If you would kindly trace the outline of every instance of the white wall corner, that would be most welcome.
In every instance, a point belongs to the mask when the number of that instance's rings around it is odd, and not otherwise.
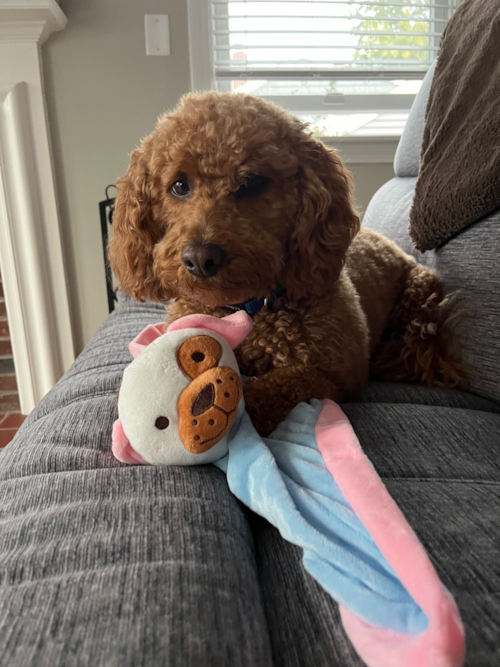
[[[74,361],[74,348],[63,254],[40,63],[40,43],[54,31],[62,29],[66,23],[66,18],[54,0],[0,0],[0,262],[22,413],[28,413],[51,388]]]

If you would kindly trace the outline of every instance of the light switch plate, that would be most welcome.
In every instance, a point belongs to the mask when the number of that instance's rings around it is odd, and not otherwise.
[[[170,56],[169,15],[145,15],[145,30],[146,56]]]

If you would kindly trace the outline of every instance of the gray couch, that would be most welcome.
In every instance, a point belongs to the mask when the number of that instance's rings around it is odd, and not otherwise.
[[[114,393],[130,357],[126,345],[147,324],[164,318],[161,306],[135,303],[122,295],[117,310],[107,319],[67,374],[30,415],[13,441],[0,456],[0,667],[272,667],[357,667],[361,665],[340,625],[337,605],[302,568],[298,549],[283,541],[275,529],[245,509],[228,491],[225,476],[212,465],[195,469],[122,466],[111,456],[111,429],[116,413]],[[500,474],[499,291],[497,262],[500,215],[494,215],[468,229],[439,250],[418,259],[438,268],[449,290],[462,288],[462,302],[474,309],[465,354],[481,372],[468,393],[426,389],[416,386],[370,382],[359,401],[343,405],[367,454],[428,551],[440,577],[456,598],[467,631],[467,664],[471,667],[500,665]],[[414,254],[406,229],[418,164],[427,83],[416,103],[396,157],[396,177],[375,194],[364,223],[396,240],[406,250]]]

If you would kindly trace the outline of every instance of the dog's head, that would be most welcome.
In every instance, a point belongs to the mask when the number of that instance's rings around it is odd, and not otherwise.
[[[339,275],[348,246],[359,228],[359,220],[351,204],[351,179],[337,155],[312,136],[304,124],[278,107],[253,96],[210,93],[186,95],[174,111],[160,118],[156,130],[132,153],[128,173],[117,182],[118,191],[109,254],[111,263],[123,290],[140,300],[166,301],[173,297],[183,298],[193,303],[211,307],[240,303],[254,297],[267,296],[280,284],[292,299],[323,293]]]

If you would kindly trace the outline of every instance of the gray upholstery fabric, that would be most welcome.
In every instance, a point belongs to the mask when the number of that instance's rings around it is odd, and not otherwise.
[[[126,344],[147,324],[164,319],[162,308],[122,300],[68,373],[34,411],[0,457],[0,667],[239,667],[361,667],[339,623],[337,606],[303,569],[298,549],[284,542],[273,528],[241,506],[228,491],[224,475],[212,466],[197,468],[166,468],[122,466],[111,456],[111,427],[116,414],[114,394],[125,365],[130,362]],[[500,507],[498,449],[500,438],[499,405],[466,393],[431,391],[411,386],[371,383],[359,402],[344,405],[364,448],[428,550],[441,577],[456,598],[468,631],[468,667],[498,665],[500,628],[498,546]]]
[[[409,215],[416,178],[395,178],[384,185],[371,200],[363,220],[363,224],[391,238],[405,251],[414,256],[419,262],[437,270],[448,293],[459,291],[456,300],[456,308],[465,310],[467,316],[463,322],[464,338],[463,355],[479,374],[471,378],[471,391],[490,399],[500,401],[500,272],[498,266],[498,258],[500,246],[500,210],[466,229],[435,251],[421,253],[415,249],[407,232]]]
[[[397,177],[417,177],[419,170],[421,147],[424,130],[427,102],[436,64],[436,59],[429,69],[425,77],[420,90],[414,102],[410,111],[409,117],[397,149],[394,161],[394,171]]]
[[[498,449],[500,442],[500,415],[464,410],[415,405],[363,404],[343,405],[366,452],[427,550],[443,582],[454,595],[467,630],[467,667],[494,667],[500,663],[500,570],[498,566],[500,551],[500,470],[498,462]],[[310,664],[359,667],[359,659],[353,656],[338,625],[337,607],[302,570],[295,547],[282,542],[274,529],[258,518],[254,530],[264,603],[268,620],[275,664],[281,667],[299,667]],[[294,584],[287,588],[282,569]],[[309,662],[314,650],[318,663]]]
[[[256,546],[256,556],[265,611],[269,627],[274,667],[363,667],[364,663],[355,652],[341,625],[338,606],[305,570],[301,563],[302,552],[299,548],[283,540],[276,529],[260,517],[253,515],[251,520]]]
[[[481,411],[500,413],[500,404],[473,394],[460,391],[451,391],[435,388],[429,388],[414,384],[400,384],[372,381],[367,383],[359,401],[370,403],[400,403],[435,406],[470,409]]]
[[[500,551],[500,469],[497,452],[500,444],[500,415],[469,410],[411,405],[357,405],[345,405],[345,412],[354,425],[361,444],[427,550],[443,582],[455,596],[467,633],[467,665],[480,667],[498,664],[500,656],[500,570],[498,566]]]
[[[63,379],[28,418],[15,439],[0,456],[0,665],[7,667],[69,667],[73,666],[118,667],[272,665],[267,626],[262,606],[251,533],[240,504],[229,493],[224,474],[212,466],[198,469],[121,466],[111,454],[111,430],[116,411],[114,395],[124,368],[131,360],[126,344],[148,323],[164,319],[164,310],[124,303],[119,311],[111,316]]]

